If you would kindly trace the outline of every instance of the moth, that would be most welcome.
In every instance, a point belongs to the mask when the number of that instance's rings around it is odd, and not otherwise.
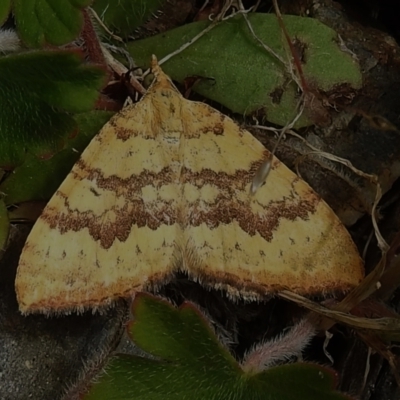
[[[77,311],[109,305],[119,297],[130,297],[139,291],[157,287],[168,282],[176,271],[185,271],[189,277],[210,288],[224,289],[231,298],[258,299],[282,289],[308,295],[334,291],[346,291],[357,285],[364,276],[363,263],[349,234],[330,207],[302,180],[273,156],[267,182],[251,195],[250,189],[255,173],[270,155],[269,151],[247,131],[239,127],[233,120],[203,103],[185,100],[153,58],[152,65],[155,79],[145,96],[138,103],[126,107],[109,121],[89,145],[46,207],[30,233],[20,258],[15,284],[20,311],[24,313],[42,312],[51,313]]]

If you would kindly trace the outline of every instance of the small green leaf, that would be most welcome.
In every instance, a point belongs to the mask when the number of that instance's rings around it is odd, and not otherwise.
[[[117,34],[126,37],[134,32],[134,30],[144,24],[161,6],[166,0],[121,0],[117,1],[101,0],[96,0],[93,6],[94,9],[107,27]]]
[[[97,380],[83,400],[176,400],[181,399],[204,400],[342,400],[350,398],[335,391],[336,379],[332,370],[313,364],[300,363],[275,367],[259,373],[245,373],[225,347],[220,343],[206,321],[192,304],[184,304],[178,310],[165,301],[147,294],[138,294],[135,299],[133,307],[134,321],[128,328],[135,344],[158,358],[152,359],[128,355],[120,355],[113,357],[102,376]]]
[[[14,13],[18,32],[21,39],[28,47],[42,47],[46,44],[51,44],[57,46],[65,44],[74,40],[81,31],[83,24],[82,8],[91,4],[92,0],[14,0]]]
[[[92,111],[85,113],[76,115],[75,117],[79,130],[78,135],[73,139],[68,142],[66,148],[61,151],[48,160],[43,160],[33,155],[28,155],[26,160],[22,165],[17,167],[0,185],[0,192],[4,193],[5,197],[4,199],[7,205],[18,204],[22,202],[38,200],[48,200],[58,188],[78,158],[80,154],[87,146],[91,140],[111,117],[112,113],[104,111]]]
[[[0,26],[2,25],[7,18],[10,12],[11,6],[11,0],[4,0],[0,1]]]
[[[179,310],[175,309],[166,302],[161,305],[160,300],[155,300],[154,297],[142,295],[140,301],[134,302],[133,306],[133,310],[136,320],[130,325],[129,332],[132,338],[143,350],[148,352],[155,356],[168,360],[175,361],[185,359],[193,363],[204,357],[212,359],[215,366],[218,364],[222,367],[230,364],[234,367],[235,361],[233,357],[219,342],[209,326],[203,319],[201,314],[189,303],[184,304]],[[192,345],[197,342],[197,346]],[[149,335],[150,330],[153,334]]]
[[[7,242],[9,231],[9,222],[8,211],[4,202],[3,199],[0,199],[0,251],[4,249],[4,247]]]
[[[204,79],[194,86],[193,90],[208,98],[219,102],[234,112],[247,115],[262,110],[267,120],[273,123],[284,126],[297,115],[296,107],[299,99],[297,89],[285,67],[272,56],[254,39],[243,17],[239,15],[221,23],[182,52],[173,57],[162,66],[165,72],[181,83],[186,77],[195,75],[213,79]],[[324,91],[332,90],[337,86],[345,84],[354,88],[361,88],[362,78],[358,65],[349,53],[340,49],[335,31],[315,19],[286,15],[284,21],[290,36],[298,41],[303,49],[302,66],[306,81],[314,88]],[[130,42],[127,46],[138,65],[148,68],[152,53],[160,59],[188,42],[208,26],[208,20],[185,25],[162,34],[141,40]],[[290,52],[274,14],[249,14],[248,18],[258,37],[285,60],[291,59]],[[306,110],[296,127],[306,126],[313,122],[311,106],[309,116]]]
[[[0,167],[10,168],[21,163],[24,159],[27,151],[38,156],[49,157],[63,147],[64,143],[77,129],[76,122],[69,113],[89,111],[93,107],[103,83],[104,73],[100,68],[83,65],[78,54],[66,51],[40,51],[8,56],[0,58],[0,101],[1,105],[0,114]]]

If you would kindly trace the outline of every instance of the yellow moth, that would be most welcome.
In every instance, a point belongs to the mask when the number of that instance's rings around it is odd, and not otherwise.
[[[176,271],[183,271],[207,287],[225,289],[232,298],[258,299],[284,288],[302,294],[314,294],[348,290],[358,284],[364,274],[362,262],[348,232],[328,205],[306,184],[277,159],[272,158],[268,179],[255,193],[249,193],[255,173],[270,155],[269,151],[249,133],[226,116],[205,104],[184,99],[153,58],[154,82],[140,102],[125,108],[111,119],[89,145],[50,201],[30,233],[20,259],[16,280],[16,291],[20,309],[23,313],[80,311],[109,304],[119,297],[131,297],[138,291],[156,287],[169,281]]]

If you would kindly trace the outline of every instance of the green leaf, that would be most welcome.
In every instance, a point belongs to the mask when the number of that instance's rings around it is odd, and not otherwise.
[[[132,310],[135,320],[128,328],[135,344],[159,359],[151,359],[128,355],[120,355],[113,357],[102,376],[98,377],[84,400],[173,400],[183,399],[204,400],[321,400],[343,400],[349,398],[333,390],[336,383],[335,374],[329,369],[313,364],[300,363],[275,367],[259,373],[245,373],[225,347],[220,343],[208,324],[195,307],[187,303],[177,309],[165,301],[147,294],[139,294],[135,299]]]
[[[10,12],[11,6],[11,0],[1,0],[0,3],[0,26],[4,23],[8,16]]]
[[[3,250],[8,238],[9,230],[9,222],[8,211],[4,202],[3,199],[0,199],[0,251]]]
[[[120,36],[126,37],[134,32],[134,30],[144,24],[161,6],[166,0],[121,0],[117,1],[103,0],[96,0],[93,6],[94,9],[107,27]]]
[[[132,309],[136,320],[129,326],[129,332],[133,340],[145,351],[166,360],[177,361],[185,359],[192,363],[199,361],[203,357],[210,358],[215,366],[225,367],[230,364],[234,371],[238,368],[232,355],[221,345],[209,326],[203,319],[202,315],[189,303],[184,304],[178,311],[168,303],[147,295],[142,295],[140,301],[134,302]],[[153,336],[148,334],[154,332]],[[192,345],[197,342],[197,346]]]
[[[0,191],[5,194],[5,201],[7,205],[18,204],[22,202],[38,200],[48,200],[58,188],[77,160],[80,154],[87,146],[92,139],[110,118],[113,113],[104,111],[91,111],[86,113],[76,115],[75,117],[79,130],[78,135],[73,139],[68,142],[66,148],[61,151],[48,160],[40,159],[33,155],[28,155],[26,160],[22,165],[17,167],[0,185]]]
[[[216,101],[233,111],[245,115],[262,111],[268,121],[282,126],[293,120],[297,112],[298,94],[296,86],[291,80],[285,67],[273,57],[253,38],[243,17],[239,15],[221,23],[182,52],[163,64],[164,71],[181,83],[186,77],[196,75],[216,80],[204,79],[194,86],[193,90],[208,98]],[[359,67],[350,54],[340,49],[335,31],[315,19],[287,15],[283,18],[290,36],[303,44],[304,51],[302,68],[307,82],[314,88],[324,91],[329,91],[340,85],[347,84],[354,88],[361,88],[362,78]],[[182,46],[207,27],[209,21],[202,21],[186,25],[156,36],[132,42],[126,46],[138,65],[148,68],[152,53],[160,59]],[[249,14],[248,17],[258,37],[284,59],[288,60],[290,52],[275,16],[271,14]],[[300,127],[313,123],[311,106],[295,127]]]
[[[97,98],[104,79],[104,72],[99,68],[82,64],[79,54],[66,51],[40,51],[9,56],[0,58],[0,101],[1,105],[0,114],[0,167],[10,168],[21,163],[24,159],[27,151],[41,157],[49,157],[63,147],[64,143],[77,129],[76,122],[69,113],[74,112],[83,112],[92,109]]]
[[[28,47],[42,47],[47,44],[58,46],[71,42],[79,35],[83,25],[83,18],[82,9],[91,4],[92,0],[14,0],[14,13],[18,32],[21,39]]]

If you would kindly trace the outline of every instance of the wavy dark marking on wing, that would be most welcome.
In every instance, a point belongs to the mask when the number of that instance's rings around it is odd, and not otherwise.
[[[99,215],[89,211],[81,211],[71,208],[68,197],[57,191],[57,196],[63,198],[67,213],[60,213],[59,210],[47,207],[42,214],[42,220],[49,224],[51,229],[57,229],[62,233],[69,231],[78,231],[87,228],[91,237],[100,243],[102,247],[107,249],[111,247],[115,239],[122,242],[126,241],[134,225],[140,228],[145,226],[153,230],[157,229],[162,225],[172,225],[177,223],[181,226],[200,226],[203,222],[212,230],[220,225],[229,224],[233,221],[237,221],[242,230],[253,236],[257,233],[267,241],[272,241],[274,231],[278,229],[280,222],[285,219],[293,221],[297,219],[307,220],[315,212],[320,199],[312,195],[308,200],[296,198],[275,201],[271,201],[266,207],[263,215],[251,213],[247,202],[233,200],[222,195],[218,196],[212,204],[200,200],[180,207],[170,202],[163,202],[145,203],[142,199],[136,200],[127,199],[122,208],[113,207]],[[183,207],[189,211],[182,213]]]
[[[148,205],[141,200],[133,201],[127,201],[122,208],[113,207],[100,214],[95,214],[91,211],[85,211],[81,212],[70,207],[67,197],[63,196],[64,198],[64,204],[68,212],[66,213],[60,213],[58,209],[47,207],[41,217],[49,225],[51,229],[56,229],[63,233],[70,231],[78,231],[87,228],[91,237],[95,240],[100,242],[101,246],[106,249],[111,247],[115,239],[117,239],[122,242],[126,241],[131,231],[132,226],[134,225],[140,228],[146,226],[154,231],[161,225],[174,225],[177,221],[177,210],[170,204],[166,202],[152,208],[150,212]],[[60,197],[61,193],[57,192]]]
[[[186,168],[182,168],[180,179],[171,167],[166,167],[157,173],[146,170],[138,174],[124,179],[114,175],[105,178],[103,172],[99,169],[92,168],[86,164],[84,160],[80,159],[71,173],[75,180],[79,180],[86,179],[91,181],[95,181],[98,188],[108,190],[114,192],[118,196],[122,195],[131,198],[138,194],[143,187],[150,185],[157,189],[167,184],[176,183],[190,183],[201,189],[205,184],[212,185],[221,190],[224,189],[231,193],[238,189],[244,190],[245,186],[253,179],[255,173],[264,160],[259,160],[251,164],[249,170],[236,170],[233,175],[223,172],[216,172],[206,167],[199,172],[193,172]]]
[[[310,216],[316,212],[317,205],[320,201],[319,197],[313,196],[308,200],[300,199],[272,201],[266,206],[265,211],[263,215],[252,213],[247,204],[236,200],[222,199],[214,206],[205,211],[199,209],[194,205],[191,206],[191,214],[187,222],[187,226],[198,226],[204,223],[211,229],[215,228],[222,224],[229,224],[233,221],[237,221],[242,230],[253,236],[257,233],[267,241],[271,242],[273,238],[273,234],[278,228],[281,220],[288,220],[293,221],[297,219],[308,220]]]
[[[194,185],[199,188],[201,188],[205,185],[211,185],[216,187],[221,190],[224,189],[232,192],[238,189],[244,190],[246,185],[250,183],[252,180],[256,171],[265,160],[258,160],[251,164],[248,170],[236,170],[234,174],[228,174],[224,172],[217,172],[211,169],[205,168],[198,172],[194,172],[185,167],[181,171],[182,176],[180,181],[183,183],[189,183]]]
[[[158,189],[167,184],[177,183],[176,174],[172,168],[168,167],[163,168],[160,172],[154,172],[146,170],[139,174],[124,179],[114,175],[105,178],[102,170],[97,168],[92,168],[86,164],[84,160],[80,159],[76,164],[76,167],[80,170],[73,169],[71,173],[75,179],[80,180],[84,178],[91,181],[95,181],[98,188],[114,192],[118,196],[122,195],[128,197],[130,197],[140,192],[143,187],[150,185],[157,189]]]

